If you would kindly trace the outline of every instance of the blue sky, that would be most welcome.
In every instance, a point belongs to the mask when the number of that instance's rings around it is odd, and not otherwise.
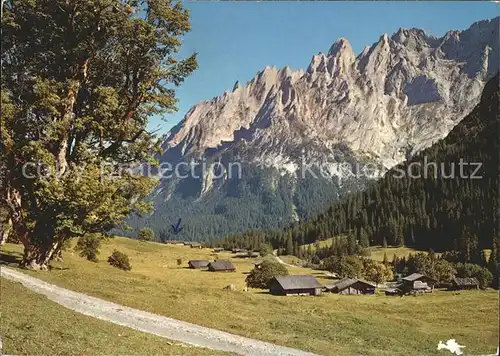
[[[441,36],[450,29],[466,29],[475,21],[498,16],[500,7],[492,2],[283,2],[247,2],[185,1],[184,6],[191,10],[192,31],[185,36],[179,58],[198,52],[199,69],[187,79],[177,92],[179,112],[165,117],[166,122],[157,117],[151,118],[150,129],[160,128],[160,133],[165,133],[182,119],[191,106],[202,100],[208,100],[232,88],[236,80],[244,84],[267,65],[281,67],[288,65],[294,69],[306,69],[313,55],[319,52],[327,52],[330,46],[337,38],[347,37],[357,55],[367,45],[371,45],[384,33],[392,34],[399,28],[421,28],[432,35]]]

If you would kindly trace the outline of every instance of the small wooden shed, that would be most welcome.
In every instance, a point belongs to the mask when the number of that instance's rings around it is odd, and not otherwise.
[[[272,279],[269,284],[270,293],[274,295],[283,295],[287,296],[294,295],[312,295],[316,296],[321,294],[323,287],[316,279],[313,275],[292,275],[290,276],[277,276]]]
[[[329,288],[331,292],[340,294],[351,295],[374,294],[376,286],[375,285],[365,281],[353,278],[345,278],[335,283]]]
[[[475,278],[460,278],[454,277],[452,281],[452,289],[457,290],[478,289],[479,289],[479,281]]]
[[[217,261],[210,262],[208,265],[208,270],[212,272],[234,272],[236,269],[232,262],[229,260],[215,260]]]
[[[205,260],[190,260],[188,263],[189,268],[196,269],[207,268],[210,262],[211,261]]]

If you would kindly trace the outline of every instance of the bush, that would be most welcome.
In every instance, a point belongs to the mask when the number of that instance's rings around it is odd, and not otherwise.
[[[115,267],[123,270],[130,271],[132,268],[129,260],[128,255],[117,250],[114,250],[112,254],[108,257],[108,260],[109,264]]]
[[[141,228],[138,235],[138,239],[141,241],[153,241],[155,236],[154,233],[154,231],[150,228]]]
[[[260,244],[258,251],[259,252],[261,256],[264,256],[273,254],[273,250],[272,246],[268,243],[264,243]]]
[[[271,279],[276,276],[288,275],[288,270],[281,264],[274,262],[268,261],[264,261],[259,266],[254,268],[249,274],[246,279],[247,286],[254,288],[259,288],[263,289],[268,288],[268,284]]]
[[[79,238],[77,243],[74,248],[74,250],[79,252],[79,256],[85,258],[90,261],[94,262],[98,262],[97,256],[100,252],[98,251],[101,246],[101,240],[98,235],[92,234],[88,234]]]
[[[177,265],[180,266],[181,266],[183,262],[182,259],[178,258],[180,259],[177,259]]]

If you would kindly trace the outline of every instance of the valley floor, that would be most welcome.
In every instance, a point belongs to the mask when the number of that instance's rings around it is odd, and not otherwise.
[[[438,292],[416,297],[386,297],[383,293],[372,296],[346,296],[327,294],[317,297],[275,297],[262,290],[243,291],[246,274],[251,270],[256,259],[232,259],[238,271],[232,273],[215,273],[185,268],[189,259],[213,259],[210,249],[192,249],[188,247],[141,242],[116,237],[103,245],[99,263],[93,263],[80,258],[71,249],[64,253],[64,262],[54,264],[54,269],[49,272],[24,272],[62,287],[142,310],[256,339],[325,355],[441,355],[444,351],[437,351],[437,343],[454,337],[471,354],[491,354],[496,349],[498,329],[498,297],[496,291]],[[131,259],[132,271],[124,272],[108,265],[106,259],[115,248],[127,253]],[[7,244],[2,250],[3,260],[11,259],[13,268],[22,251],[20,245]],[[287,266],[291,274],[314,274],[321,283],[328,283],[328,277],[316,270]],[[229,284],[236,285],[236,291],[222,290]],[[230,258],[230,253],[219,253],[219,258]],[[183,259],[183,266],[177,266],[177,259]]]

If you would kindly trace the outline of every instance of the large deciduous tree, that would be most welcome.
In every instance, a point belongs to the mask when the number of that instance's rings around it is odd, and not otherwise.
[[[175,87],[197,68],[196,55],[181,59],[176,58],[183,34],[190,30],[189,14],[180,3],[170,0],[7,0],[4,4],[2,19],[2,76],[0,136],[0,209],[5,213],[1,226],[8,226],[25,247],[22,265],[36,269],[44,269],[66,240],[74,236],[105,231],[122,222],[127,215],[151,208],[143,201],[154,185],[154,180],[131,170],[120,170],[123,164],[153,163],[152,155],[160,147],[154,133],[146,131],[150,115],[163,115],[176,110]]]

